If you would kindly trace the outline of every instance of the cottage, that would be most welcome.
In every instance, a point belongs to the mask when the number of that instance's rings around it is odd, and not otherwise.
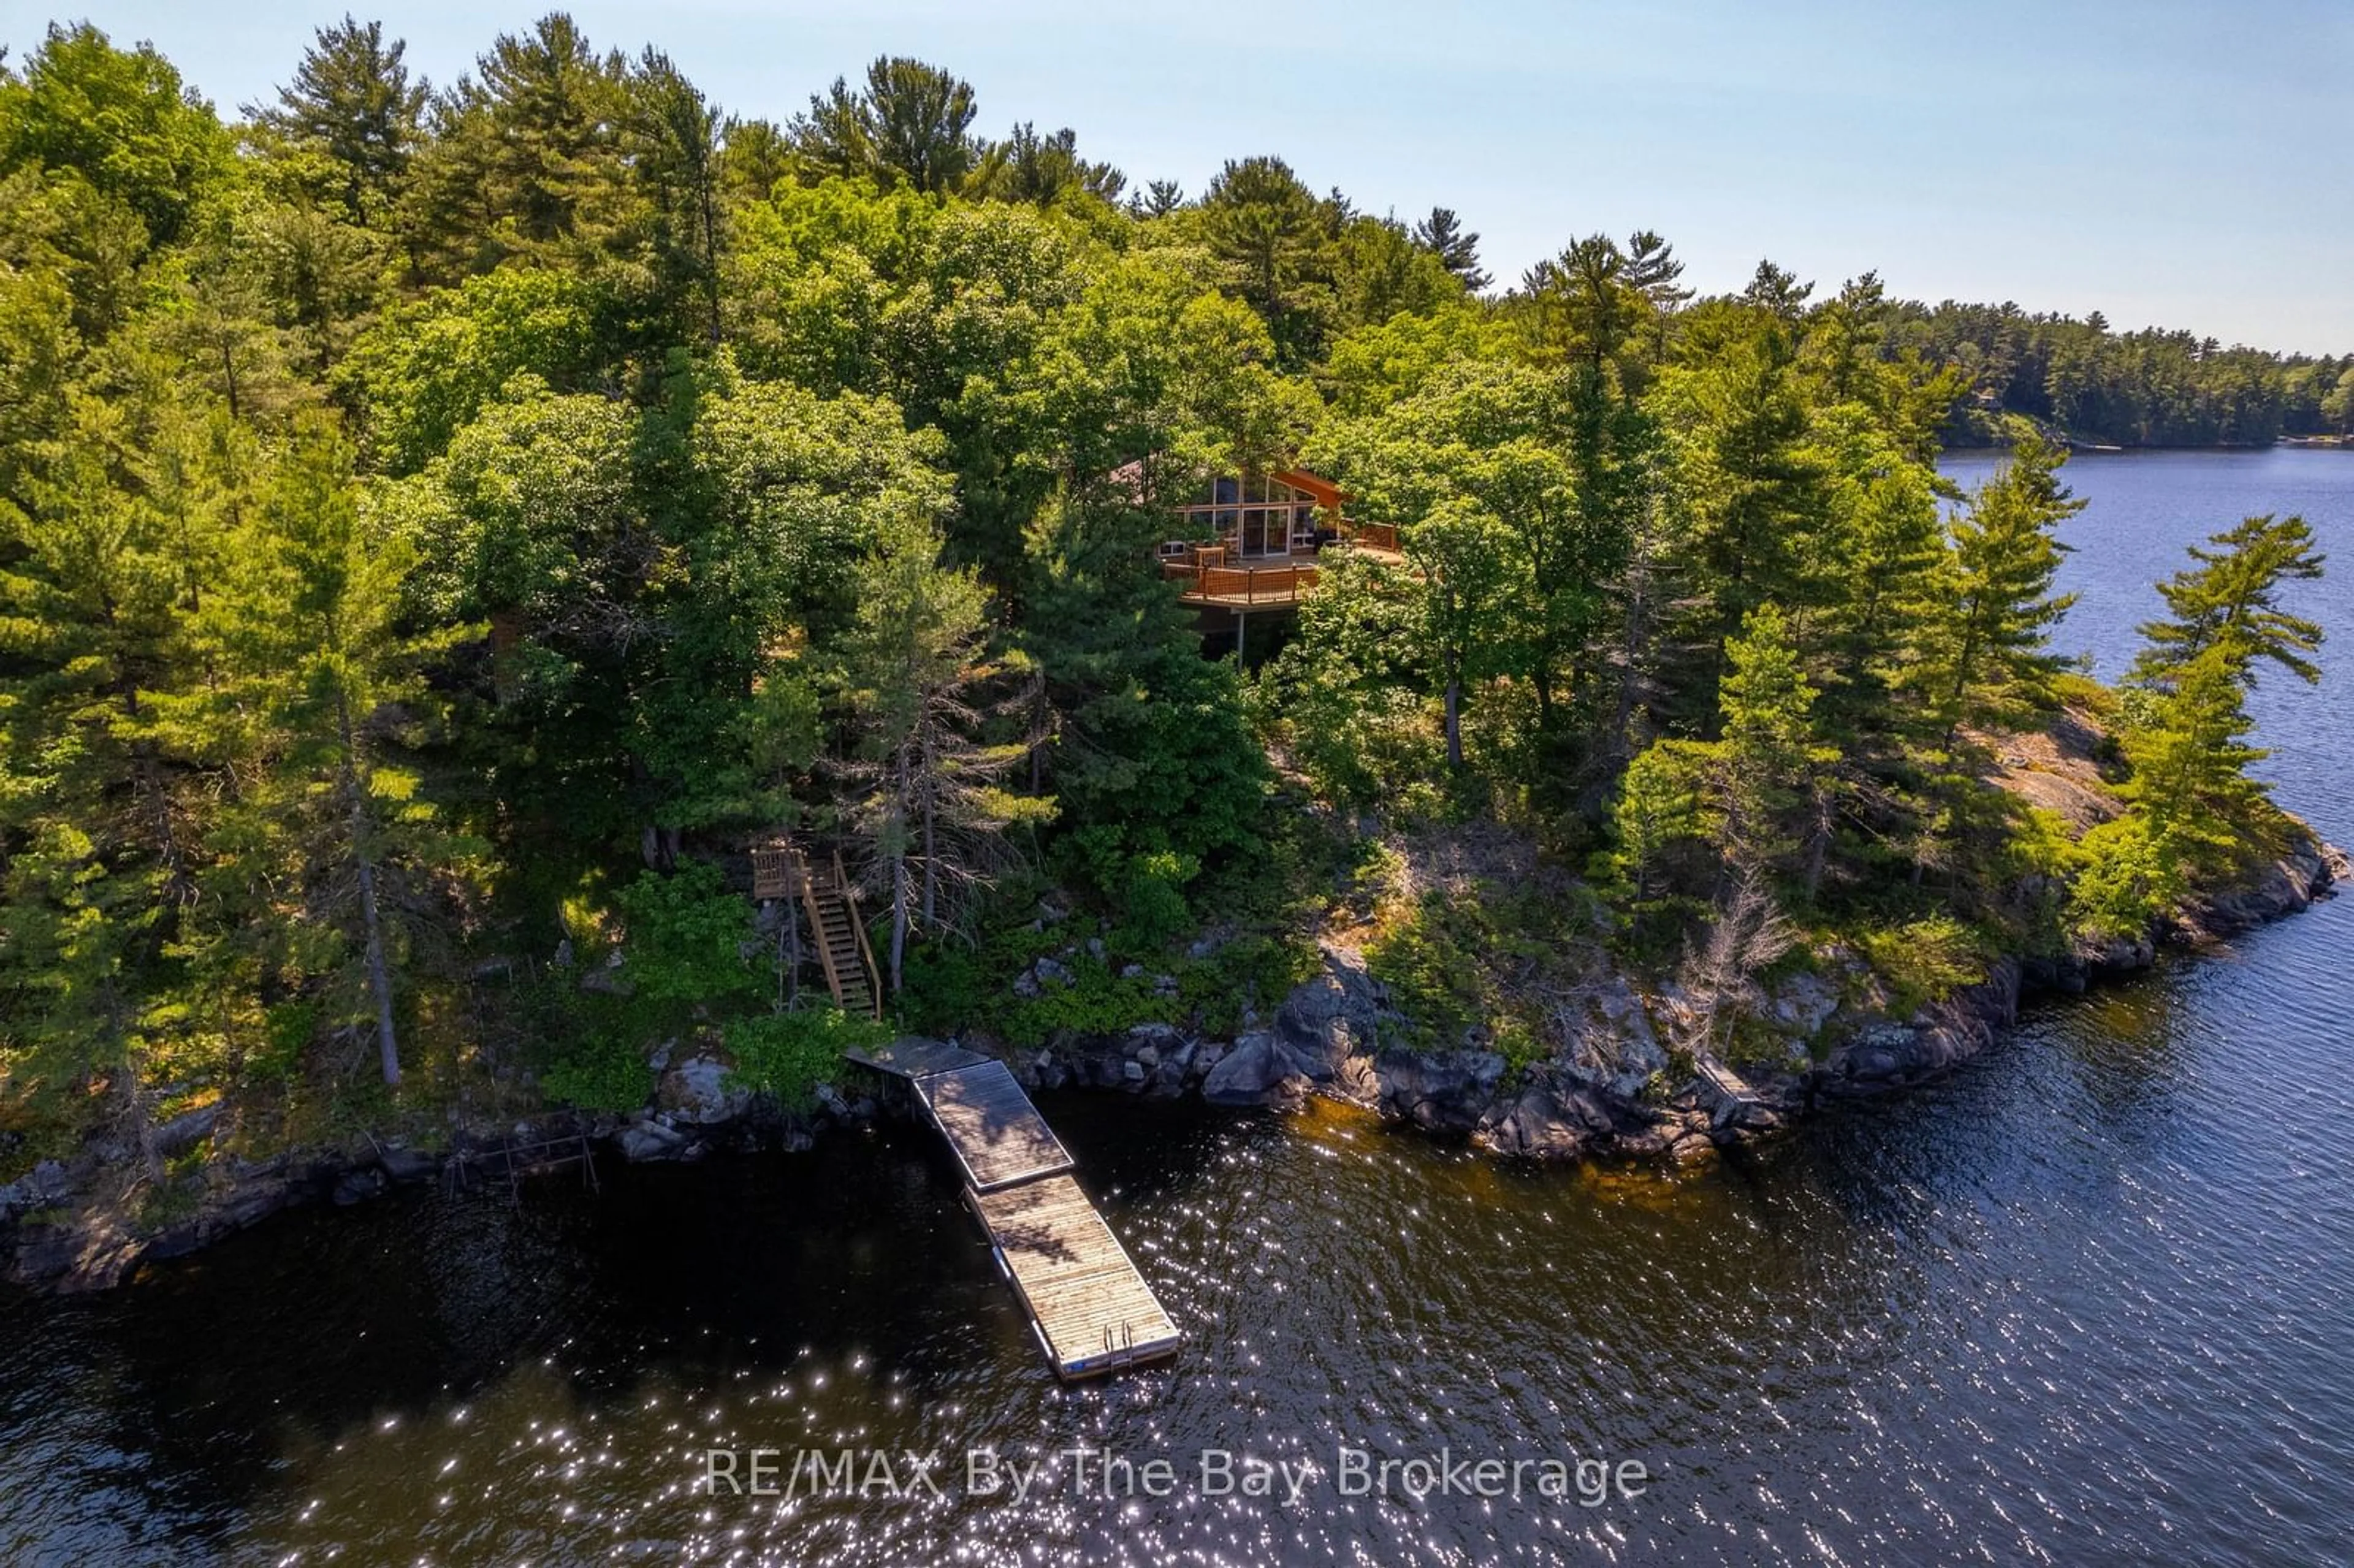
[[[1385,524],[1360,524],[1344,516],[1345,493],[1328,481],[1305,470],[1288,469],[1216,479],[1203,486],[1174,509],[1182,525],[1181,535],[1160,546],[1163,576],[1181,583],[1184,603],[1235,610],[1294,604],[1318,580],[1318,557],[1330,547],[1396,551],[1395,531]]]

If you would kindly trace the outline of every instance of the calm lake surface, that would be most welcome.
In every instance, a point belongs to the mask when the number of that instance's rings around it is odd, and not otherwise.
[[[1294,1120],[1076,1097],[1041,1097],[1105,1209],[1192,1341],[1172,1367],[1068,1390],[1055,1384],[990,1261],[944,1155],[911,1129],[840,1138],[808,1154],[607,1171],[601,1199],[552,1182],[522,1206],[419,1197],[284,1217],[100,1299],[0,1307],[0,1560],[11,1563],[2318,1563],[2354,1561],[2354,897],[2253,935],[2227,955],[2035,1012],[2013,1041],[1925,1091],[1810,1125],[1766,1150],[1696,1177],[1515,1171],[1330,1107]],[[2080,457],[2066,476],[2092,505],[2072,526],[2067,584],[2084,596],[2061,638],[2115,675],[2185,544],[2253,512],[2303,512],[2338,560],[2299,604],[2331,628],[2324,686],[2258,694],[2281,800],[2354,843],[2354,452]],[[1631,1501],[1341,1496],[1332,1466],[1341,1444],[1382,1456],[1640,1460],[1653,1478]],[[939,1454],[947,1501],[695,1496],[705,1449],[841,1446]],[[1166,1499],[1074,1496],[1066,1460],[1023,1502],[961,1497],[965,1451],[987,1445],[1023,1461],[1081,1444],[1176,1462],[1182,1485]],[[1205,1447],[1319,1467],[1299,1500],[1203,1494],[1195,1457]],[[1967,455],[1949,465],[1967,483],[1991,466]]]

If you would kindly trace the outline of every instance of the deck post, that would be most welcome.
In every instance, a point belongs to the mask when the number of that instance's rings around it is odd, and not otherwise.
[[[1247,613],[1246,609],[1238,608],[1235,611],[1236,627],[1235,648],[1238,664],[1243,662],[1246,650],[1246,639]]]

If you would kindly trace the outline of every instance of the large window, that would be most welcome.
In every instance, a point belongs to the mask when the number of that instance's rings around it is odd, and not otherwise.
[[[1180,513],[1190,538],[1222,543],[1237,557],[1268,557],[1313,547],[1320,514],[1313,494],[1267,474],[1219,478],[1201,487]]]

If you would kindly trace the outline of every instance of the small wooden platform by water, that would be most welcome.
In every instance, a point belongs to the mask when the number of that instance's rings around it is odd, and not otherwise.
[[[1074,1160],[1002,1062],[934,1042],[901,1041],[885,1047],[848,1053],[852,1061],[908,1080],[930,1120],[947,1139],[967,1181],[967,1200],[988,1233],[993,1254],[1029,1316],[1050,1364],[1066,1380],[1091,1376],[1175,1354],[1182,1339],[1112,1231],[1072,1177]]]
[[[944,1042],[907,1036],[875,1047],[853,1047],[844,1052],[848,1061],[911,1081],[932,1074],[986,1064],[993,1059]]]

